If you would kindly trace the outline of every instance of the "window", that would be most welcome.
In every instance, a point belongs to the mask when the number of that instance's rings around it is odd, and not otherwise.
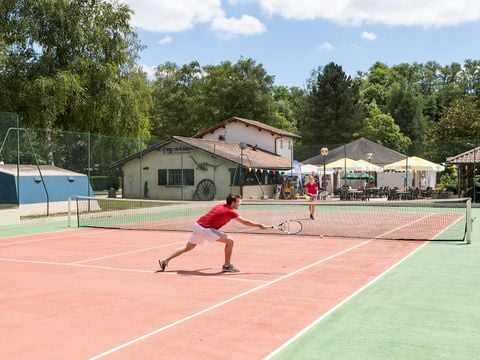
[[[158,185],[167,185],[167,170],[163,169],[159,169],[158,172]]]
[[[280,140],[280,148],[283,149],[283,140]]]
[[[158,185],[175,185],[179,186],[182,185],[182,169],[158,169]],[[194,185],[194,169],[183,169],[183,185],[187,185],[192,186]]]
[[[229,168],[230,176],[230,186],[238,186],[240,185],[241,173],[241,168]]]
[[[288,141],[288,149],[291,150],[292,148],[292,146],[291,141]]]

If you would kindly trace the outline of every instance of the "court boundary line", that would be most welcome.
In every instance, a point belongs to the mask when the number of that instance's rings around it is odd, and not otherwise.
[[[111,258],[124,255],[141,252],[147,251],[160,248],[167,247],[175,245],[184,244],[185,242],[183,239],[182,241],[178,241],[173,243],[164,244],[146,248],[134,250],[126,252],[118,253],[112,255],[108,255],[100,257],[89,259],[81,260],[73,262],[67,263],[71,265],[82,264],[89,262]]]
[[[0,241],[0,246],[6,246],[20,244],[26,243],[37,242],[48,240],[63,238],[70,236],[74,237],[84,235],[89,235],[95,233],[106,233],[116,231],[112,229],[108,229],[110,230],[98,230],[90,231],[76,232],[69,230],[71,231],[59,231],[61,232],[65,232],[65,234],[64,235],[49,237],[38,239],[34,239],[21,241],[6,243],[2,243],[1,238]],[[34,235],[38,235],[36,234],[32,234],[28,236]],[[68,234],[66,233],[71,233],[72,234]]]
[[[318,318],[308,325],[298,333],[289,339],[281,345],[276,349],[263,358],[263,360],[270,360],[294,342],[319,323],[334,312],[360,293],[384,277],[388,273],[413,255],[418,251],[424,247],[430,242],[426,241],[425,243],[421,245],[417,248],[412,251],[389,268],[365,284],[333,307],[323,314]]]
[[[277,348],[265,356],[262,360],[270,360],[315,326],[346,303],[366,289],[384,277],[388,273],[427,245],[430,241],[426,240],[424,244],[415,249],[389,268],[367,283],[346,298],[308,325],[298,333],[289,339]],[[436,235],[431,238],[434,239],[454,225],[464,217],[462,216],[445,228],[439,231]],[[433,214],[423,217],[425,218]],[[406,225],[405,226],[412,224],[413,222]],[[383,234],[378,237],[385,235]]]
[[[118,271],[140,273],[155,274],[157,271],[150,270],[146,270],[126,268],[111,267],[105,266],[82,264],[63,263],[57,262],[52,262],[37,260],[22,259],[4,258],[0,258],[0,261],[33,264],[51,265],[58,266],[62,266],[84,268],[89,268],[105,270]],[[238,277],[228,276],[212,276],[198,275],[192,274],[187,276],[203,278],[222,280],[237,281],[248,282],[263,283],[267,282],[264,280],[259,280],[242,278]],[[165,275],[185,277],[186,276],[176,273],[164,273]]]
[[[323,258],[303,267],[286,274],[275,279],[243,292],[206,308],[189,315],[183,318],[149,332],[101,353],[89,358],[89,360],[96,360],[136,343],[142,340],[152,336],[204,314],[252,293],[274,284],[311,268],[321,264],[346,253],[354,250],[371,242],[372,239],[361,242],[355,245],[327,257]]]

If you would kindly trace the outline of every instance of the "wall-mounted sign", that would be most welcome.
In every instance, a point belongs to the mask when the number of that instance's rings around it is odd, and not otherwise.
[[[163,148],[163,154],[177,154],[186,153],[190,153],[190,149],[189,148],[185,148],[179,147],[181,148]]]

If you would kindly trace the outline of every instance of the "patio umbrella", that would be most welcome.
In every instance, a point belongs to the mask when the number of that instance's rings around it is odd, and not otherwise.
[[[326,164],[326,168],[327,170],[348,171],[367,171],[367,166],[359,162],[349,158],[342,158],[333,162]],[[344,169],[345,164],[346,162],[346,169]]]
[[[440,165],[418,157],[417,156],[408,157],[408,159],[404,159],[384,166],[384,170],[406,171],[408,165],[408,170],[419,171],[431,171],[440,172],[445,170],[444,166]]]
[[[345,174],[340,178],[344,179],[346,178],[348,180],[355,180],[360,179],[359,175],[356,174],[352,172],[349,172]]]
[[[368,167],[364,170],[366,171],[371,172],[383,172],[383,168],[377,165],[371,163],[362,159],[356,161]]]
[[[373,180],[374,180],[374,177],[367,173],[363,172],[362,173],[357,175],[358,177],[358,179]]]

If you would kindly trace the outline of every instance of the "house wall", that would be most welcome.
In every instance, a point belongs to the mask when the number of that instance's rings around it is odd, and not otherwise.
[[[230,188],[230,173],[229,169],[237,167],[234,163],[192,148],[179,151],[172,150],[172,154],[162,149],[181,149],[181,145],[172,143],[158,150],[146,154],[141,160],[138,158],[125,163],[123,167],[123,196],[126,198],[145,198],[144,193],[145,182],[148,182],[148,199],[183,200],[191,200],[199,182],[205,179],[209,179],[214,182],[216,189],[216,199],[224,199],[230,191],[239,191],[238,187]],[[177,185],[158,185],[158,170],[162,169],[194,169],[194,186],[187,185],[183,186]],[[200,163],[208,162],[207,170],[200,170],[195,162]],[[212,165],[218,166],[215,169]]]
[[[280,155],[290,160],[292,159],[293,145],[293,138],[274,134],[269,131],[257,128],[257,127],[240,122],[231,122],[222,127],[217,129],[210,133],[203,135],[202,139],[217,141],[219,140],[219,136],[224,136],[226,142],[244,142],[253,146],[257,145],[258,147],[270,152]]]

